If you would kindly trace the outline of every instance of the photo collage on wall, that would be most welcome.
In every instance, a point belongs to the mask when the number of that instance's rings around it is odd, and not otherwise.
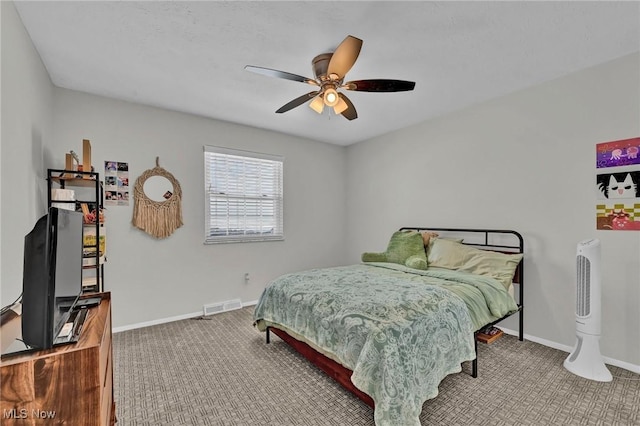
[[[110,161],[105,161],[105,195],[105,205],[110,206],[129,206],[129,172],[128,163],[124,162]]]
[[[597,171],[595,184],[598,196],[598,201],[596,207],[596,221],[598,230],[631,230],[640,231],[640,138],[635,138],[601,143],[596,145],[596,165]]]

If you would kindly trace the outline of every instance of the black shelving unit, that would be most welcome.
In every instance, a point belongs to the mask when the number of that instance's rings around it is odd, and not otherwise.
[[[48,169],[47,174],[48,193],[47,206],[51,207],[53,203],[73,203],[75,211],[82,211],[82,205],[86,204],[90,210],[95,209],[96,215],[94,223],[84,223],[83,232],[83,240],[86,231],[95,227],[95,244],[85,244],[84,249],[93,249],[95,256],[83,255],[83,293],[104,292],[104,263],[106,259],[106,250],[100,257],[100,243],[101,235],[105,236],[104,220],[100,220],[100,214],[103,210],[104,191],[103,184],[100,180],[99,173],[58,169]],[[83,194],[81,198],[73,200],[52,200],[53,189],[76,189]],[[88,275],[85,282],[85,272],[95,271],[95,275]],[[91,284],[86,282],[94,278],[95,283]],[[92,264],[95,259],[95,264],[85,265],[85,261]],[[83,198],[86,194],[90,199]]]

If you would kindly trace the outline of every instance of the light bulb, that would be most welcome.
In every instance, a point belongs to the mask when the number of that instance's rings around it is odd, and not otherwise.
[[[339,99],[337,91],[333,88],[329,88],[324,91],[324,103],[328,106],[332,107],[336,105],[337,104]]]

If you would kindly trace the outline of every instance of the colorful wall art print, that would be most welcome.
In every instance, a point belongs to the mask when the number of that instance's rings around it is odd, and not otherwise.
[[[105,161],[105,205],[110,206],[129,206],[129,170],[127,162],[109,161]]]
[[[603,230],[640,231],[640,203],[630,203],[626,204],[614,204],[610,205],[600,204],[596,206],[596,212],[597,230]]]
[[[611,200],[622,199],[631,199],[640,197],[640,168],[637,170],[625,171],[614,173],[609,173],[597,174],[596,179],[596,183],[599,199],[607,199]]]
[[[601,143],[596,145],[596,168],[604,168],[640,164],[640,137],[636,138]]]

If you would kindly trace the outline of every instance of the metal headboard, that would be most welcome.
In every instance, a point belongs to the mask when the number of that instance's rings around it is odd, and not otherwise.
[[[401,227],[401,231],[406,230],[425,231],[444,232],[457,235],[462,237],[467,236],[474,236],[479,237],[479,241],[464,241],[461,243],[485,250],[495,251],[505,253],[524,253],[524,240],[521,234],[515,231],[511,230],[481,229],[451,228],[417,227]],[[524,292],[524,274],[523,270],[524,256],[517,267],[514,275],[513,282],[519,285],[518,299],[519,315],[519,340],[523,341],[523,314],[524,300],[523,296]],[[492,236],[496,237],[500,240],[500,236],[512,239],[517,239],[517,243],[504,243],[500,242],[495,244],[491,241]],[[494,323],[501,321],[504,317]]]

